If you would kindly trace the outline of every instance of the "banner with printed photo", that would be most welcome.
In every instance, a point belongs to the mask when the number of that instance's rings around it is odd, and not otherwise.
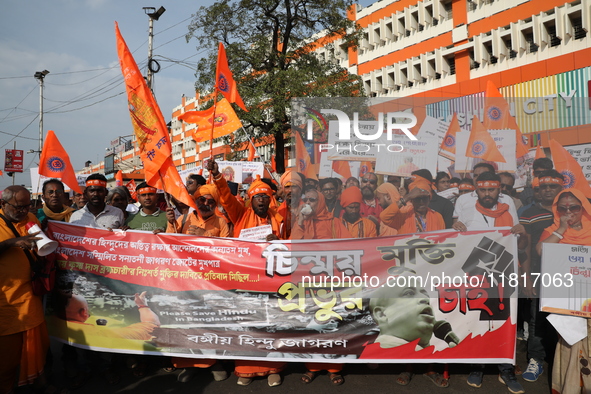
[[[417,362],[514,363],[516,334],[516,289],[507,285],[516,267],[516,241],[507,228],[462,233],[446,231],[392,237],[304,242],[264,242],[133,231],[109,231],[50,221],[48,235],[60,243],[55,255],[59,269],[55,290],[48,302],[48,326],[52,336],[76,346],[95,350],[199,358],[250,359],[272,361],[311,361],[357,363],[377,362],[382,363]],[[72,311],[85,311],[78,317],[69,316]]]
[[[262,179],[264,176],[264,162],[242,162],[242,174],[241,183],[250,183],[255,180],[258,174]]]
[[[30,168],[31,186],[32,184],[31,194],[42,194],[42,186],[45,181],[51,179],[51,178],[41,175],[40,176],[38,172],[39,167]],[[91,174],[76,174],[76,179],[79,186],[85,186],[86,178]],[[64,190],[67,192],[71,192],[70,188],[66,185],[64,185]]]
[[[539,277],[533,276],[531,280],[536,280],[541,290],[540,309],[546,312],[582,317],[591,318],[591,252],[589,246],[562,244],[551,244],[545,243],[542,247],[542,271]]]

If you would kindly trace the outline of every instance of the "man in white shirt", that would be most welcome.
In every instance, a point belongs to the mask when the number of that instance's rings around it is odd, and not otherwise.
[[[120,209],[106,204],[105,200],[107,193],[107,181],[104,175],[100,174],[92,174],[87,178],[84,193],[87,203],[84,207],[73,213],[70,219],[70,223],[96,228],[111,229],[119,229],[124,223],[124,218],[123,213]]]

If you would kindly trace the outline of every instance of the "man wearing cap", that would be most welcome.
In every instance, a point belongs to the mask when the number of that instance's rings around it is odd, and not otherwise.
[[[195,200],[198,210],[188,213],[186,218],[180,217],[175,220],[174,208],[167,208],[167,214],[168,222],[166,232],[188,234],[207,237],[229,237],[230,233],[227,221],[223,217],[216,215],[215,210],[219,202],[219,194],[215,185],[207,184],[200,187],[194,194]]]
[[[501,184],[500,177],[492,172],[485,172],[480,174],[476,180],[476,190],[477,200],[470,206],[465,203],[459,212],[456,204],[456,210],[458,214],[458,221],[454,223],[453,228],[458,231],[481,230],[490,228],[510,226],[512,234],[523,235],[519,241],[520,245],[527,241],[524,227],[520,224],[514,207],[510,197],[505,195],[506,198],[511,204],[501,202],[500,198]],[[513,364],[498,364],[499,380],[507,386],[512,393],[525,393],[522,386],[516,379]],[[468,375],[467,384],[473,387],[481,387],[484,373],[482,367],[478,367]],[[471,197],[466,193],[458,199],[458,203],[461,198]]]
[[[373,220],[376,225],[379,221],[379,217],[382,209],[375,196],[375,192],[378,186],[378,176],[374,173],[368,172],[362,177],[360,189],[362,193],[363,199],[360,209],[360,216],[366,218]]]
[[[106,204],[105,200],[107,193],[107,181],[104,175],[100,174],[91,174],[86,181],[84,193],[87,203],[84,207],[73,213],[70,219],[70,223],[96,228],[113,229],[119,229],[124,223],[124,219],[123,212],[118,208]]]
[[[532,273],[540,274],[541,268],[541,256],[537,253],[536,246],[544,230],[553,224],[554,219],[552,207],[555,198],[563,189],[564,176],[555,170],[548,170],[538,174],[531,186],[535,189],[537,182],[539,188],[540,200],[531,207],[525,210],[520,217],[520,222],[525,227],[529,244],[525,249],[528,258],[522,263],[521,272],[526,274],[526,286],[523,290],[525,295],[531,299],[531,310],[528,328],[529,334],[527,343],[529,364],[522,376],[525,381],[535,382],[543,372],[543,365],[546,354],[546,348],[551,351],[556,343],[556,332],[546,319],[547,314],[538,311],[539,301],[537,288],[533,286]]]
[[[342,217],[342,222],[343,224],[354,238],[368,238],[377,236],[377,232],[375,224],[369,219],[360,217],[360,208],[363,201],[363,197],[360,189],[356,187],[351,187],[344,190],[340,198],[340,203],[344,210]]]
[[[454,206],[452,202],[445,198],[438,195],[433,189],[434,181],[431,172],[427,169],[418,169],[420,170],[413,171],[411,175],[416,175],[421,177],[425,179],[429,184],[430,189],[431,193],[430,196],[429,208],[441,214],[444,220],[445,228],[450,228],[453,224],[453,216]]]
[[[376,189],[376,197],[381,207],[385,210],[392,204],[397,204],[401,197],[397,187],[393,183],[385,182]],[[397,235],[398,231],[385,223],[381,221],[379,228],[379,237]]]
[[[302,193],[302,180],[298,173],[288,168],[285,173],[281,176],[280,181],[284,198],[283,203],[278,207],[278,212],[283,218],[280,237],[282,239],[290,239],[292,227],[292,217],[297,216],[297,209],[299,206]]]
[[[138,197],[138,201],[140,205],[140,210],[135,214],[129,216],[123,227],[124,231],[128,229],[146,231],[150,231],[156,234],[157,233],[165,231],[168,223],[166,215],[158,206],[157,189],[148,185],[146,182],[142,182],[137,186],[136,191]]]
[[[242,230],[263,226],[270,226],[270,233],[266,239],[278,239],[281,234],[281,226],[283,219],[281,215],[274,209],[270,205],[273,194],[273,190],[265,182],[261,181],[259,177],[252,183],[247,192],[251,202],[250,206],[246,207],[239,203],[231,193],[226,180],[221,174],[218,169],[218,164],[213,160],[208,161],[208,169],[214,178],[214,181],[220,195],[220,202],[224,209],[228,214],[231,221],[234,225],[234,230],[233,237],[239,238]]]
[[[445,223],[441,214],[429,208],[429,204],[432,192],[431,183],[427,180],[417,175],[413,175],[413,181],[409,186],[409,193],[403,198],[398,199],[397,203],[392,203],[379,215],[382,222],[398,231],[399,234],[408,234],[420,232],[433,231],[445,229]],[[411,206],[407,205],[407,201],[411,201]]]

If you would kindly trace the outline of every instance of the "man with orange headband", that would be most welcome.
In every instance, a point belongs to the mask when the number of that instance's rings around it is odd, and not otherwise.
[[[529,360],[527,369],[522,376],[525,381],[535,382],[543,372],[543,365],[547,352],[553,352],[557,339],[554,328],[546,319],[547,313],[539,312],[539,292],[532,284],[531,273],[541,273],[541,256],[536,252],[536,247],[544,230],[553,224],[554,218],[552,210],[552,205],[556,197],[563,190],[564,176],[555,170],[548,170],[541,173],[531,182],[535,197],[535,187],[539,188],[539,201],[524,211],[520,217],[520,223],[524,225],[529,243],[525,250],[527,257],[522,264],[521,271],[527,275],[527,285],[523,290],[525,295],[530,298],[530,318],[528,325],[527,353]]]
[[[129,216],[123,227],[124,230],[129,229],[145,231],[150,231],[154,233],[157,233],[165,231],[167,226],[167,220],[166,213],[158,208],[157,189],[148,185],[146,182],[142,182],[137,186],[136,191],[140,205],[140,210],[135,214]]]
[[[354,238],[368,238],[377,236],[377,232],[375,224],[369,219],[360,217],[360,208],[363,203],[363,197],[360,189],[354,186],[344,190],[340,198],[340,204],[344,210],[342,217],[342,222],[343,224]]]
[[[512,201],[509,196],[505,196],[511,204],[500,202],[501,181],[499,176],[493,172],[488,171],[480,174],[476,180],[476,191],[477,199],[470,207],[471,194],[466,194],[458,198],[458,202],[463,198],[468,198],[460,211],[456,202],[456,210],[458,214],[458,221],[452,226],[457,231],[480,230],[491,228],[511,226],[511,233],[522,236],[519,242],[521,248],[527,241],[524,227],[520,224]],[[513,364],[498,364],[499,380],[506,385],[511,393],[524,393],[523,387],[516,379]],[[484,373],[482,365],[468,375],[467,384],[473,387],[481,387]]]
[[[280,239],[290,239],[292,227],[292,217],[296,216],[302,193],[302,180],[300,176],[295,170],[287,169],[285,173],[281,176],[280,181],[284,198],[283,203],[278,207],[278,212],[284,219],[281,227],[281,231]]]
[[[419,176],[423,178],[428,182],[430,192],[430,199],[428,207],[434,211],[439,213],[443,217],[445,225],[445,228],[450,228],[453,224],[453,216],[454,206],[452,202],[445,198],[438,195],[433,189],[434,181],[431,172],[427,169],[418,169],[420,170],[413,171],[411,175],[415,176]]]
[[[123,213],[120,209],[106,204],[105,200],[107,193],[107,180],[103,174],[91,174],[86,181],[86,186],[84,193],[87,203],[84,207],[73,213],[70,219],[70,223],[91,227],[109,229],[119,229],[124,223],[124,218]]]
[[[379,215],[382,222],[398,231],[399,234],[408,234],[420,232],[433,231],[445,229],[445,223],[442,216],[438,213],[429,208],[429,204],[432,192],[431,183],[426,179],[417,175],[413,175],[413,181],[409,186],[409,192],[404,198],[400,198],[396,203],[392,203]],[[412,209],[406,205],[406,201],[412,201]]]

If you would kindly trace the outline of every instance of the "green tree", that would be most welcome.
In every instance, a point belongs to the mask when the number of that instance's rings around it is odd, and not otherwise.
[[[358,76],[351,74],[333,61],[321,59],[312,51],[315,47],[314,39],[323,37],[328,41],[339,37],[339,45],[346,50],[356,45],[361,33],[357,25],[346,17],[347,8],[353,5],[349,0],[221,0],[208,7],[201,7],[190,24],[187,39],[196,38],[199,50],[207,49],[211,54],[199,62],[196,73],[196,90],[203,92],[213,91],[218,41],[225,45],[230,67],[239,86],[239,91],[249,111],[245,112],[235,107],[247,131],[256,139],[268,136],[274,136],[277,167],[278,172],[284,172],[284,148],[290,127],[290,99],[298,97],[358,97],[363,95],[363,84]],[[324,43],[326,49],[334,49],[334,43]]]

